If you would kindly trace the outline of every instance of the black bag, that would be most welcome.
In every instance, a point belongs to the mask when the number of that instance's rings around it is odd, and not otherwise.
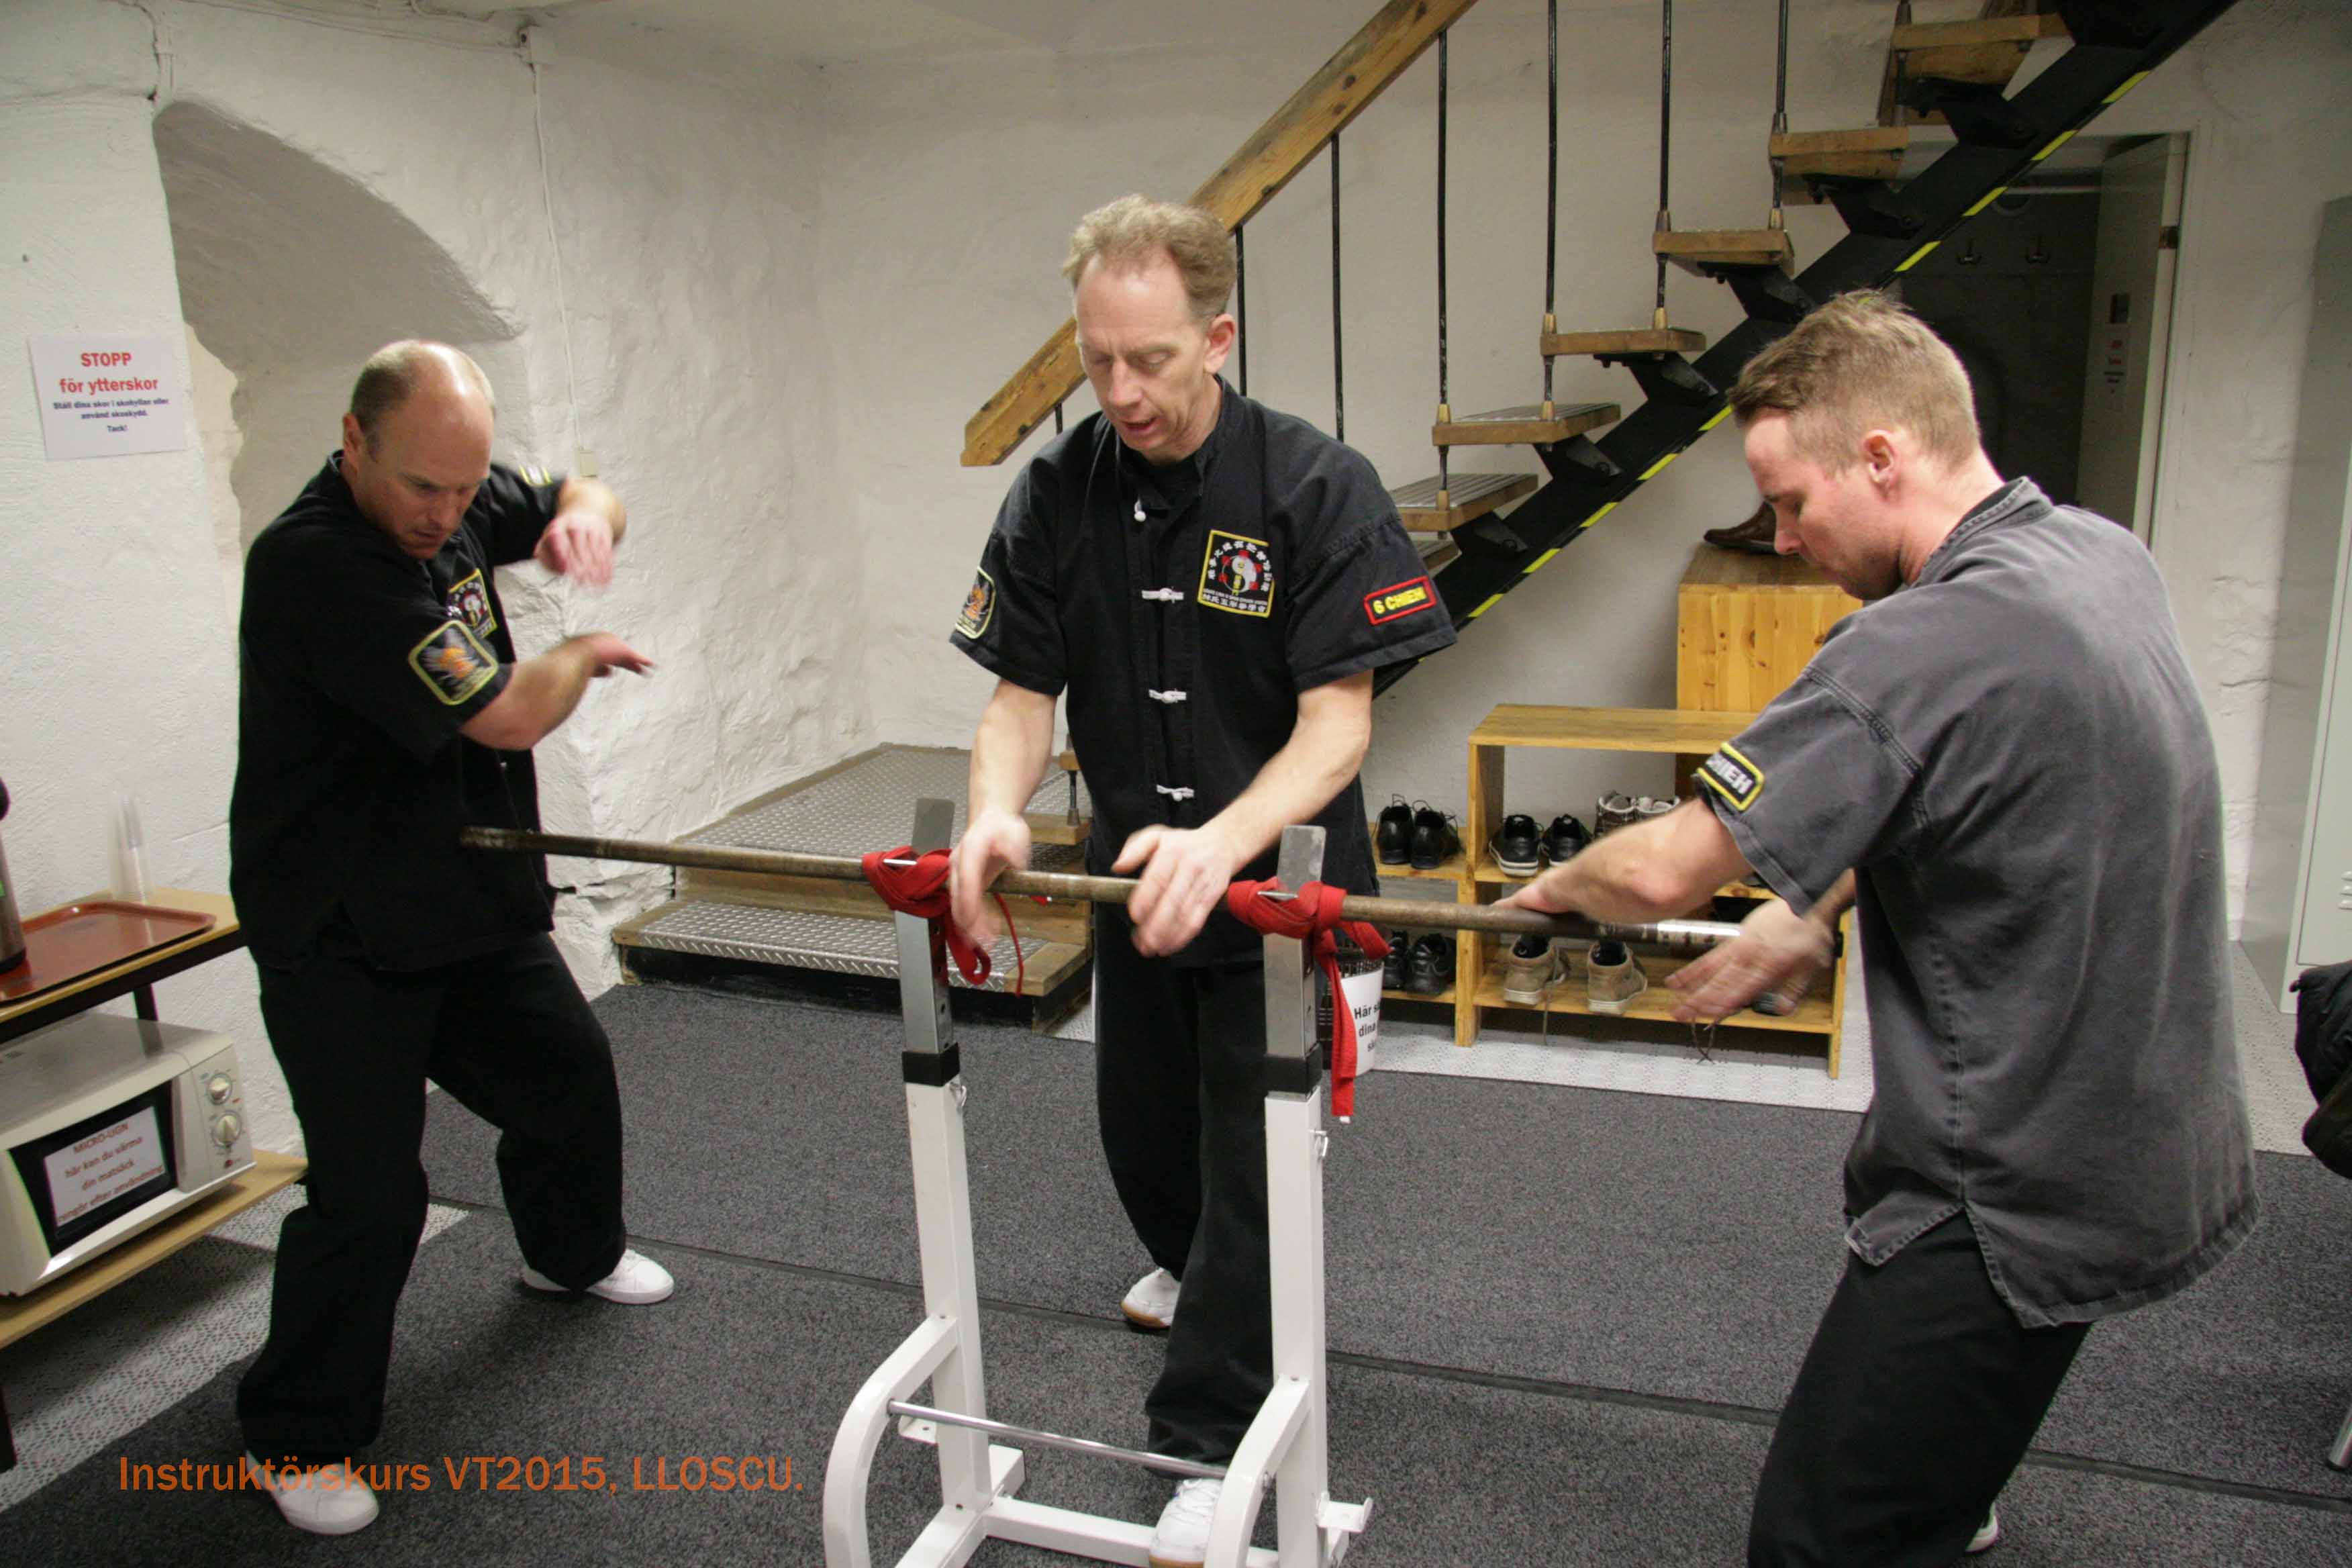
[[[2352,1179],[2352,961],[2305,971],[2292,984],[2298,1002],[2294,1048],[2311,1089],[2320,1104],[2302,1129],[2303,1141],[2315,1156],[2336,1173]]]

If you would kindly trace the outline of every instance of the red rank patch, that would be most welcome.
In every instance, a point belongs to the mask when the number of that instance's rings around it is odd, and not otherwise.
[[[1439,602],[1431,579],[1425,575],[1391,585],[1366,595],[1364,603],[1368,621],[1374,626],[1430,609]]]

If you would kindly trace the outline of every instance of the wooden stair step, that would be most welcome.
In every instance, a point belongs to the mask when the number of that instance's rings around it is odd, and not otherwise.
[[[1433,574],[1440,571],[1459,558],[1462,552],[1460,548],[1448,535],[1435,535],[1414,540],[1425,570]]]
[[[1707,344],[1705,334],[1691,329],[1644,328],[1630,330],[1543,333],[1539,350],[1546,358],[1601,355],[1612,356],[1657,353],[1695,353],[1703,352]]]
[[[1899,101],[1903,81],[1927,78],[2007,87],[2037,38],[2069,37],[2061,18],[2052,14],[1982,18],[1947,23],[1906,25],[1894,29],[1883,72],[1877,120],[1882,128],[1947,124],[1947,117],[1939,112],[1916,110]]]
[[[1769,139],[1769,156],[1780,160],[1784,173],[1791,176],[1812,175],[1860,178],[1892,179],[1898,176],[1911,140],[1910,128],[1880,126],[1852,130],[1774,134]]]
[[[1622,414],[1618,405],[1608,403],[1554,404],[1552,416],[1547,418],[1540,405],[1522,405],[1440,422],[1432,426],[1432,440],[1436,446],[1540,444],[1554,443],[1619,420]]]
[[[1687,270],[1704,275],[1708,268],[1751,267],[1790,268],[1795,255],[1785,229],[1670,230],[1653,233],[1654,252]]]
[[[1059,846],[1075,846],[1086,843],[1091,832],[1091,816],[1071,817],[1065,813],[1033,811],[1024,814],[1030,829],[1033,844],[1048,844]]]
[[[1438,505],[1439,481],[1435,477],[1415,481],[1390,492],[1408,532],[1444,533],[1534,492],[1538,481],[1535,475],[1503,473],[1465,473],[1451,475],[1444,509]]]
[[[1896,26],[1889,44],[1904,76],[2007,86],[2034,43],[2042,38],[2070,37],[2063,18],[2051,13]]]
[[[1821,199],[1810,179],[1827,178],[1891,181],[1900,177],[1911,138],[1911,127],[1906,124],[1843,131],[1785,133],[1770,136],[1769,156],[1780,160],[1786,179],[1782,200],[1788,205],[1816,205]]]

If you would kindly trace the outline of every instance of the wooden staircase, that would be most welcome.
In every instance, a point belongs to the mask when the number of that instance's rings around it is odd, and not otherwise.
[[[2226,9],[2232,0],[2057,0],[2048,13],[2027,0],[1990,0],[1978,19],[1915,25],[1905,4],[1895,8],[1882,82],[1880,126],[1776,134],[1759,152],[1780,163],[1784,204],[1827,200],[1849,232],[1801,270],[1786,229],[1675,230],[1661,223],[1652,237],[1654,255],[1731,288],[1747,318],[1710,347],[1702,334],[1668,326],[1662,309],[1647,328],[1561,332],[1547,316],[1538,345],[1545,357],[1589,356],[1632,372],[1644,399],[1626,413],[1612,404],[1514,407],[1457,420],[1442,407],[1431,437],[1436,445],[1530,444],[1547,472],[1426,479],[1391,491],[1411,530],[1446,536],[1456,552],[1433,575],[1455,626],[1465,630],[1729,415],[1723,395],[1747,361],[1822,300],[1851,289],[1885,286],[1930,254],[1948,234],[2055,151]],[[1391,0],[1193,197],[1233,226],[1257,210],[1472,3]],[[1067,323],[976,414],[967,428],[966,464],[999,462],[1081,382]],[[1948,124],[1954,142],[1914,172],[1912,125]],[[2011,89],[2028,52],[2043,40],[2066,40],[2064,50],[2026,85]],[[1410,673],[1411,664],[1383,668],[1375,684],[1383,690]]]

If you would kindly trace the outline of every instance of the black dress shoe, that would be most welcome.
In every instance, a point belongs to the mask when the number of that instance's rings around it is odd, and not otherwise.
[[[1386,933],[1389,941],[1389,951],[1383,962],[1383,986],[1390,990],[1404,990],[1408,987],[1410,940],[1403,931],[1392,931]]]
[[[1535,820],[1528,815],[1514,814],[1506,816],[1491,847],[1496,865],[1505,875],[1517,878],[1533,878],[1538,870],[1539,838]]]
[[[1415,812],[1410,845],[1410,861],[1414,869],[1434,870],[1460,849],[1459,835],[1454,821],[1447,814],[1424,805]]]
[[[1541,851],[1546,860],[1552,865],[1561,864],[1589,846],[1592,837],[1580,819],[1570,814],[1562,814],[1555,817],[1542,837]]]
[[[1408,990],[1416,994],[1435,996],[1453,982],[1454,971],[1454,940],[1449,933],[1431,932],[1422,936],[1412,943],[1408,963]]]
[[[1392,796],[1391,805],[1383,808],[1379,816],[1376,839],[1376,851],[1379,861],[1385,865],[1402,865],[1408,863],[1414,816],[1412,807],[1401,796]]]

